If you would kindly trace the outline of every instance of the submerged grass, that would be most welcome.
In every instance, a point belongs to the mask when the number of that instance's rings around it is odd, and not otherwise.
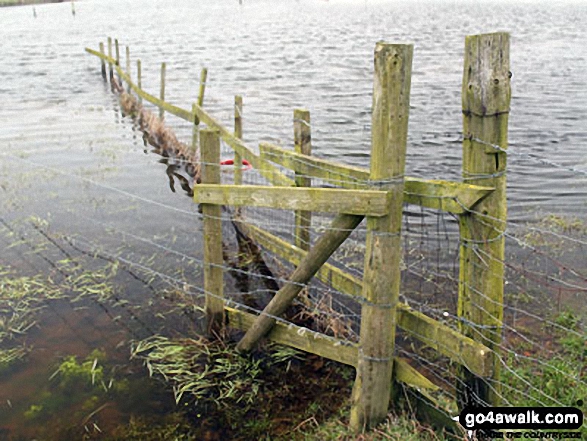
[[[302,354],[291,348],[275,345],[267,345],[265,354],[261,357],[246,357],[236,352],[234,344],[203,338],[174,340],[161,336],[153,336],[137,343],[133,348],[131,358],[137,357],[143,360],[151,376],[159,376],[172,384],[176,403],[209,401],[222,408],[238,405],[252,405],[259,394],[264,375],[270,370],[279,365],[285,365],[295,358],[300,359]]]

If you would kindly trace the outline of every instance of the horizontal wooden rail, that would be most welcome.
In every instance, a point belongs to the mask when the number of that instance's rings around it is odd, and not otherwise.
[[[403,303],[398,303],[398,325],[413,337],[423,342],[454,361],[467,366],[470,371],[484,377],[491,376],[493,355],[486,346],[433,319]],[[305,251],[257,227],[240,223],[241,229],[261,246],[296,266],[305,255]],[[361,280],[326,262],[316,274],[318,279],[341,292],[352,296],[359,297],[362,291],[362,284]]]
[[[389,210],[390,194],[384,191],[368,190],[355,190],[328,188],[298,188],[267,186],[233,185],[215,185],[201,184],[194,187],[194,202],[199,203],[234,206],[245,206],[266,207],[289,210],[307,210],[319,212],[324,212],[376,216],[385,216]]]
[[[196,117],[209,127],[219,130],[220,138],[238,154],[245,159],[256,169],[270,182],[275,185],[284,186],[295,186],[295,182],[279,171],[274,165],[257,155],[241,140],[234,136],[234,134],[209,114],[200,106],[194,103],[193,107],[193,111],[184,109],[164,101],[146,92],[135,84],[122,68],[116,65],[116,59],[89,48],[84,48],[87,52],[113,64],[120,78],[129,84],[132,90],[141,98],[164,110],[169,113],[189,122],[193,123]]]
[[[289,323],[277,322],[269,333],[268,338],[277,343],[286,345],[348,365],[356,367],[358,359],[358,345],[351,342],[344,342],[338,339]],[[437,391],[438,387],[402,359],[395,356],[394,361],[396,380],[411,385]],[[225,307],[229,326],[245,331],[251,327],[258,316],[253,314],[230,307]]]
[[[366,189],[372,186],[369,180],[369,170],[364,168],[340,164],[312,156],[308,156],[284,149],[273,144],[264,142],[260,144],[260,157],[302,174],[313,177],[322,179],[340,187],[352,189]],[[404,201],[408,203],[441,210],[457,214],[462,214],[468,211],[482,199],[494,190],[492,187],[485,187],[441,180],[426,180],[417,178],[405,177]]]

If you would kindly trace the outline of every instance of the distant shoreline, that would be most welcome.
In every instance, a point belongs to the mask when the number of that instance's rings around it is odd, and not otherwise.
[[[68,0],[0,0],[0,7],[19,6],[35,4],[52,3],[59,3],[67,1]]]

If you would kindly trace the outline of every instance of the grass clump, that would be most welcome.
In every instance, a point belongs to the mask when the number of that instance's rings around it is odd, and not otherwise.
[[[523,344],[511,351],[506,360],[507,368],[502,371],[503,391],[506,400],[516,406],[551,406],[555,407],[566,406],[579,407],[586,413],[585,397],[587,397],[587,333],[581,324],[580,318],[570,312],[563,312],[556,317],[554,321],[558,326],[549,325],[545,331],[552,336],[551,349],[545,349],[525,348]],[[583,438],[587,440],[587,425],[583,424],[581,431]]]
[[[276,365],[286,365],[293,357],[299,357],[299,353],[291,348],[272,346],[265,357],[246,357],[241,355],[234,349],[234,345],[216,341],[211,341],[204,338],[172,340],[162,336],[153,336],[137,343],[132,350],[132,357],[143,359],[151,376],[158,375],[172,384],[176,403],[205,401],[214,403],[220,407],[227,408],[231,406],[243,404],[252,404],[259,393],[264,374]]]

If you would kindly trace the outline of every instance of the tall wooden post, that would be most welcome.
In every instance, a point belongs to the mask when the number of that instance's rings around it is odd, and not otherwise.
[[[370,178],[377,187],[392,192],[392,202],[388,216],[376,218],[368,216],[363,288],[364,303],[362,307],[359,354],[356,379],[353,390],[350,424],[354,430],[360,431],[380,422],[386,417],[391,393],[397,303],[399,298],[401,249],[401,232],[406,148],[407,140],[413,46],[378,42],[375,49],[375,64],[373,102],[371,166]]]
[[[131,78],[131,68],[130,51],[129,46],[126,46],[126,72],[130,81]],[[129,82],[127,86],[127,90],[129,93],[131,89],[130,82]]]
[[[116,65],[119,66],[120,66],[120,58],[119,43],[117,39],[114,40],[115,45],[115,49],[116,59],[115,57]]]
[[[237,138],[242,140],[243,133],[242,122],[243,101],[242,96],[236,94],[234,104],[234,134]],[[242,185],[242,158],[239,154],[235,152],[234,161],[235,166],[234,173],[234,185]]]
[[[460,232],[461,236],[458,315],[463,319],[460,324],[462,333],[488,346],[497,356],[501,344],[503,315],[505,243],[503,233],[506,228],[507,205],[506,200],[506,156],[510,99],[509,35],[505,33],[466,36],[464,70],[462,90],[463,130],[463,179],[469,184],[495,187],[494,191],[475,206],[472,212],[460,215]],[[499,405],[499,381],[500,362],[495,356],[493,377],[485,379],[477,377],[463,367],[457,385],[458,401],[461,408],[467,405]]]
[[[112,56],[112,38],[110,37],[109,36],[107,40],[108,46],[108,56],[111,60]],[[108,65],[109,63],[109,77],[110,81],[112,81],[113,75],[113,66],[110,60],[109,59]]]
[[[311,155],[311,136],[310,113],[307,109],[294,109],[294,144],[296,153],[307,155]],[[300,248],[306,251],[310,249],[311,211],[296,210],[295,215],[295,245]],[[296,172],[295,181],[297,187],[310,187],[312,179]]]
[[[161,76],[160,93],[160,97],[161,101],[165,101],[165,90],[166,68],[166,64],[164,61],[161,65]],[[159,112],[159,116],[162,121],[164,118],[164,111],[163,107],[160,107]]]
[[[221,206],[202,203],[204,243],[204,273],[205,307],[207,319],[207,328],[210,333],[220,331],[223,325],[223,312],[224,308],[223,295],[223,270]],[[200,145],[202,165],[202,183],[221,184],[220,165],[220,145],[219,130],[205,129],[201,131]]]
[[[198,150],[199,146],[199,123],[198,125],[199,120],[197,116],[197,103],[192,103],[192,113],[194,121],[192,128],[192,141],[190,151],[195,155]]]
[[[106,68],[105,64],[104,59],[101,58],[101,73],[103,78],[106,79]],[[101,54],[104,54],[104,43],[100,41],[99,46]]]
[[[197,103],[197,106],[201,107],[203,106],[207,75],[207,68],[202,68],[200,79],[200,83]],[[195,106],[193,106],[192,109],[194,121],[193,132],[192,147],[195,151],[199,142],[199,127],[200,121],[197,115]]]
[[[200,79],[200,83],[198,99],[198,106],[202,107],[203,106],[205,90],[206,89],[207,73],[207,68],[202,68],[201,73]]]
[[[137,58],[137,86],[141,91],[142,89],[142,69],[141,60]],[[142,98],[140,95],[138,98],[139,105],[142,106]]]

